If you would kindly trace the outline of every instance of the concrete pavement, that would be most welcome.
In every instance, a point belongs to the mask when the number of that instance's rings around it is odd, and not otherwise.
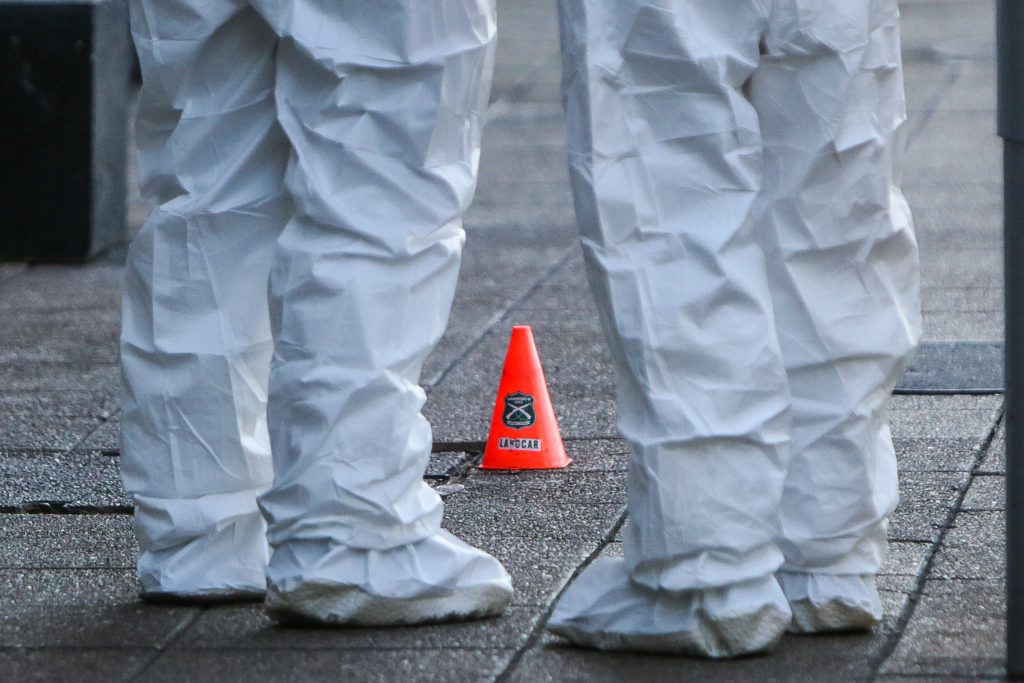
[[[787,637],[773,656],[722,663],[653,656],[600,654],[566,647],[543,631],[552,601],[572,575],[598,555],[619,553],[626,479],[624,447],[615,435],[612,373],[582,269],[568,187],[558,83],[557,26],[553,0],[502,0],[497,69],[476,202],[466,218],[469,240],[450,329],[423,371],[437,448],[426,477],[446,495],[448,529],[501,557],[514,576],[517,598],[505,617],[484,622],[419,628],[324,631],[275,628],[256,605],[204,608],[151,606],[136,601],[130,509],[118,479],[116,342],[121,255],[84,266],[0,265],[0,677],[6,680],[241,681],[476,681],[683,681],[977,680],[1002,676],[1005,647],[1002,402],[998,384],[1001,334],[1000,149],[995,133],[992,3],[980,0],[903,0],[909,117],[905,187],[916,216],[922,251],[926,345],[893,402],[893,430],[900,460],[902,501],[891,524],[892,552],[880,581],[888,613],[884,627],[871,636]],[[532,324],[573,465],[562,472],[507,474],[476,471],[505,346],[512,324]],[[137,198],[130,209],[137,224],[146,208]]]

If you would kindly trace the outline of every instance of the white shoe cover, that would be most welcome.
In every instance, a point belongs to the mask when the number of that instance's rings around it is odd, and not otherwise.
[[[443,530],[418,542],[385,550],[370,550],[341,546],[325,553],[322,542],[293,542],[275,551],[275,577],[285,577],[269,584],[266,600],[267,614],[280,623],[297,624],[372,626],[418,624],[483,618],[500,614],[511,600],[513,592],[510,577],[497,560]],[[288,561],[294,565],[294,572],[288,572]],[[331,577],[345,577],[344,584]]]
[[[789,602],[793,615],[793,620],[789,630],[793,633],[819,633],[870,630],[881,622],[884,612],[877,589],[874,575],[839,575],[812,573],[778,572],[776,576]]]
[[[775,647],[791,620],[791,614],[782,592],[772,576],[719,588],[680,592],[652,591],[631,582],[625,561],[616,557],[595,561],[567,589],[556,606],[548,625],[548,629],[578,645],[603,650],[626,650],[698,656],[718,659],[767,652]]]

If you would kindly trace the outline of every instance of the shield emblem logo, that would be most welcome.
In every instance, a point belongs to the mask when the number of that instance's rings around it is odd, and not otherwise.
[[[526,394],[518,392],[504,396],[504,403],[503,422],[505,426],[516,429],[530,427],[535,423],[534,398]]]

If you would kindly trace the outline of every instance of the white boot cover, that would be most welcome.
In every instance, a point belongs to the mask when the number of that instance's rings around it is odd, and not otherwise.
[[[790,623],[791,613],[784,596],[773,576],[722,587],[683,591],[651,590],[631,581],[625,561],[618,558],[606,558],[594,562],[571,584],[561,597],[548,624],[550,630],[578,645],[603,650],[624,650],[686,655],[711,658],[725,658],[768,652],[774,648]]]
[[[884,614],[874,575],[841,575],[783,572],[778,572],[776,576],[789,602],[793,615],[793,620],[789,630],[794,633],[819,633],[870,630],[880,623]]]
[[[271,618],[283,623],[311,623],[327,625],[398,625],[480,618],[500,614],[510,601],[513,593],[510,578],[501,565],[489,555],[466,544],[447,532],[443,531],[416,543],[382,551],[337,547],[325,554],[320,544],[291,544],[275,555],[275,580],[267,594],[266,605]]]
[[[418,383],[424,360],[443,334],[454,295],[464,234],[461,219],[475,188],[482,125],[491,79],[496,29],[493,0],[365,0],[349,2],[307,2],[303,0],[252,0],[279,37],[275,91],[279,121],[293,149],[285,182],[297,210],[278,240],[269,292],[275,344],[270,376],[268,410],[275,476],[273,487],[260,498],[273,551],[268,568],[268,607],[276,618],[330,624],[406,624],[492,615],[508,604],[512,590],[508,575],[495,559],[441,531],[442,502],[422,478],[431,451],[432,431],[420,412],[426,397]]]

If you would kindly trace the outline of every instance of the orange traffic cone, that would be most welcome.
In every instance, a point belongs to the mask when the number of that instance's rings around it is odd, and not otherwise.
[[[571,460],[566,455],[530,326],[514,326],[504,365],[491,423],[490,433],[481,465],[481,469],[553,469],[566,467]]]

